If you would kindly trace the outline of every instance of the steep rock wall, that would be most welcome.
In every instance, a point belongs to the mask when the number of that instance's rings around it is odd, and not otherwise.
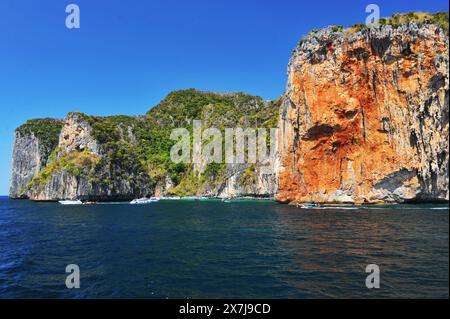
[[[32,133],[25,133],[15,132],[13,151],[12,170],[10,192],[10,197],[17,198],[26,197],[23,191],[34,176],[39,172],[42,167],[43,155],[40,150],[40,146],[39,139]]]
[[[123,163],[117,160],[114,150],[108,149],[108,145],[100,143],[94,135],[94,128],[86,116],[78,113],[70,113],[65,119],[59,138],[55,156],[42,171],[36,170],[29,174],[34,178],[28,188],[26,195],[32,200],[47,201],[52,201],[64,199],[99,200],[126,200],[149,195],[153,192],[153,186],[149,178],[135,167],[124,167]],[[128,126],[125,130],[129,139],[135,139],[131,132]]]
[[[50,154],[55,148],[58,142],[58,135],[62,125],[62,121],[55,119],[38,119],[29,121],[15,130],[13,146],[11,179],[10,190],[10,198],[27,198],[27,187],[33,177],[37,175],[42,168],[46,166]]]
[[[204,195],[209,196],[223,198],[230,198],[244,196],[248,196],[266,198],[272,198],[276,195],[277,189],[277,184],[276,173],[272,163],[264,165],[258,163],[253,165],[249,164],[228,164],[226,168],[225,179],[216,187],[204,193]]]
[[[417,25],[412,23],[394,28],[389,26],[350,33],[325,29],[305,37],[294,52],[288,67],[288,81],[286,94],[280,114],[278,190],[277,199],[283,202],[399,202],[413,200],[449,200],[448,175],[448,141],[449,111],[448,38],[440,28],[433,24]]]
[[[68,153],[74,151],[82,151],[87,150],[93,154],[100,155],[101,151],[98,141],[94,138],[92,125],[81,115],[76,113],[71,113],[64,121],[64,125],[60,134],[59,133],[59,138],[58,149],[59,153]]]

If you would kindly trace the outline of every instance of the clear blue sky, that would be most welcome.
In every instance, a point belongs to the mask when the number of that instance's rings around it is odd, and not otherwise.
[[[292,50],[303,35],[310,30],[330,25],[347,25],[365,22],[367,4],[374,3],[380,5],[382,17],[396,12],[417,11],[448,11],[448,1],[397,1],[353,0],[349,1],[255,0],[127,0],[70,0],[0,0],[0,101],[1,115],[0,194],[8,194],[11,156],[14,128],[31,118],[50,117],[62,118],[70,111],[79,111],[95,115],[128,114],[143,114],[172,90],[191,88],[215,91],[241,91],[272,99],[281,95],[285,87],[287,63]],[[71,30],[65,28],[65,7],[70,3],[78,4],[81,11],[81,29]]]

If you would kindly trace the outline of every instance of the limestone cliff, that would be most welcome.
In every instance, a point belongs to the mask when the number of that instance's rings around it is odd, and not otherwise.
[[[28,183],[23,196],[34,200],[49,201],[64,199],[99,200],[120,200],[149,195],[153,190],[153,184],[149,177],[137,164],[137,159],[133,157],[133,153],[128,151],[123,144],[127,143],[121,135],[117,139],[117,144],[113,147],[107,143],[100,142],[94,128],[97,122],[93,122],[93,118],[80,113],[70,113],[64,120],[58,139],[58,144],[50,156],[48,163],[39,170],[34,171],[32,178]],[[122,127],[120,125],[110,127],[106,134],[114,135],[114,129],[128,132],[131,126]],[[118,158],[118,157],[125,152],[126,161]],[[101,118],[96,120],[101,122]]]
[[[145,116],[126,116],[96,117],[78,113],[69,113],[63,121],[56,121],[59,125],[52,130],[49,129],[49,124],[42,120],[32,120],[34,131],[48,132],[52,137],[52,146],[41,150],[42,139],[36,137],[35,133],[27,129],[28,123],[17,129],[13,155],[13,177],[11,185],[10,198],[26,198],[42,201],[54,201],[64,199],[76,199],[96,201],[125,200],[152,195],[229,197],[244,196],[273,197],[276,191],[276,175],[272,167],[244,163],[236,165],[223,163],[201,164],[178,164],[171,162],[169,154],[171,147],[175,142],[170,139],[171,129],[179,127],[186,127],[192,131],[192,120],[200,120],[205,128],[214,127],[222,129],[226,126],[235,127],[272,126],[279,107],[278,103],[264,101],[260,98],[238,93],[221,94],[189,90],[185,90],[172,93]]]
[[[20,127],[15,131],[12,164],[12,170],[10,192],[10,197],[15,198],[27,197],[25,193],[25,189],[34,176],[38,174],[41,169],[46,166],[47,160],[50,154],[56,146],[57,142],[57,137],[62,126],[62,121],[51,119],[42,119],[30,121]]]
[[[329,28],[305,36],[294,51],[288,67],[288,81],[286,95],[280,113],[278,192],[277,199],[283,202],[398,202],[418,200],[449,200],[448,178],[449,74],[448,36],[438,25],[409,23],[394,27],[389,25],[378,28],[370,28],[360,31]]]

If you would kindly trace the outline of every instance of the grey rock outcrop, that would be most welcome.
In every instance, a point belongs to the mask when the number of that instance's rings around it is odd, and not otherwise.
[[[27,196],[24,193],[27,185],[36,174],[41,170],[44,159],[44,154],[41,153],[39,140],[33,133],[25,134],[16,131],[14,139],[11,182],[10,191],[10,198],[22,198]]]
[[[48,164],[56,167],[49,172],[43,183],[39,178],[27,192],[27,197],[34,200],[43,201],[54,201],[63,199],[100,200],[106,201],[111,200],[126,200],[149,195],[153,192],[153,186],[150,180],[139,171],[132,168],[128,170],[112,160],[105,146],[98,142],[93,133],[93,127],[83,114],[71,113],[64,120],[64,124],[59,135],[54,162]],[[39,169],[37,168],[31,172],[29,177],[39,177]],[[135,139],[134,135],[130,137],[133,131],[126,129],[128,138]],[[70,164],[63,165],[67,159],[70,158]],[[75,169],[72,165],[78,165]],[[21,144],[16,146],[20,148]]]
[[[71,113],[65,118],[63,128],[59,136],[59,141],[58,146],[59,152],[65,153],[69,153],[73,151],[82,151],[86,150],[93,154],[97,155],[101,155],[101,152],[99,144],[93,136],[93,130],[92,126],[82,115],[75,113]]]
[[[12,163],[12,169],[10,189],[10,198],[27,198],[27,187],[30,182],[47,163],[50,155],[57,145],[57,138],[62,126],[62,121],[55,119],[38,119],[29,121],[15,130],[14,137]]]

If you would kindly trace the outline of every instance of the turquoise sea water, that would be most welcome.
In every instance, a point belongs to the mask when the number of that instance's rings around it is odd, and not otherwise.
[[[241,201],[226,203],[215,201],[162,201],[146,205],[110,204],[75,206],[63,206],[56,203],[37,203],[0,198],[0,298],[383,298],[396,297],[407,298],[422,297],[449,298],[449,213],[447,205],[408,205],[330,208],[322,210],[305,210],[268,201]],[[365,266],[376,263],[381,269],[381,289],[367,289],[365,285]],[[65,285],[67,264],[77,264],[81,271],[81,289],[68,289]]]

